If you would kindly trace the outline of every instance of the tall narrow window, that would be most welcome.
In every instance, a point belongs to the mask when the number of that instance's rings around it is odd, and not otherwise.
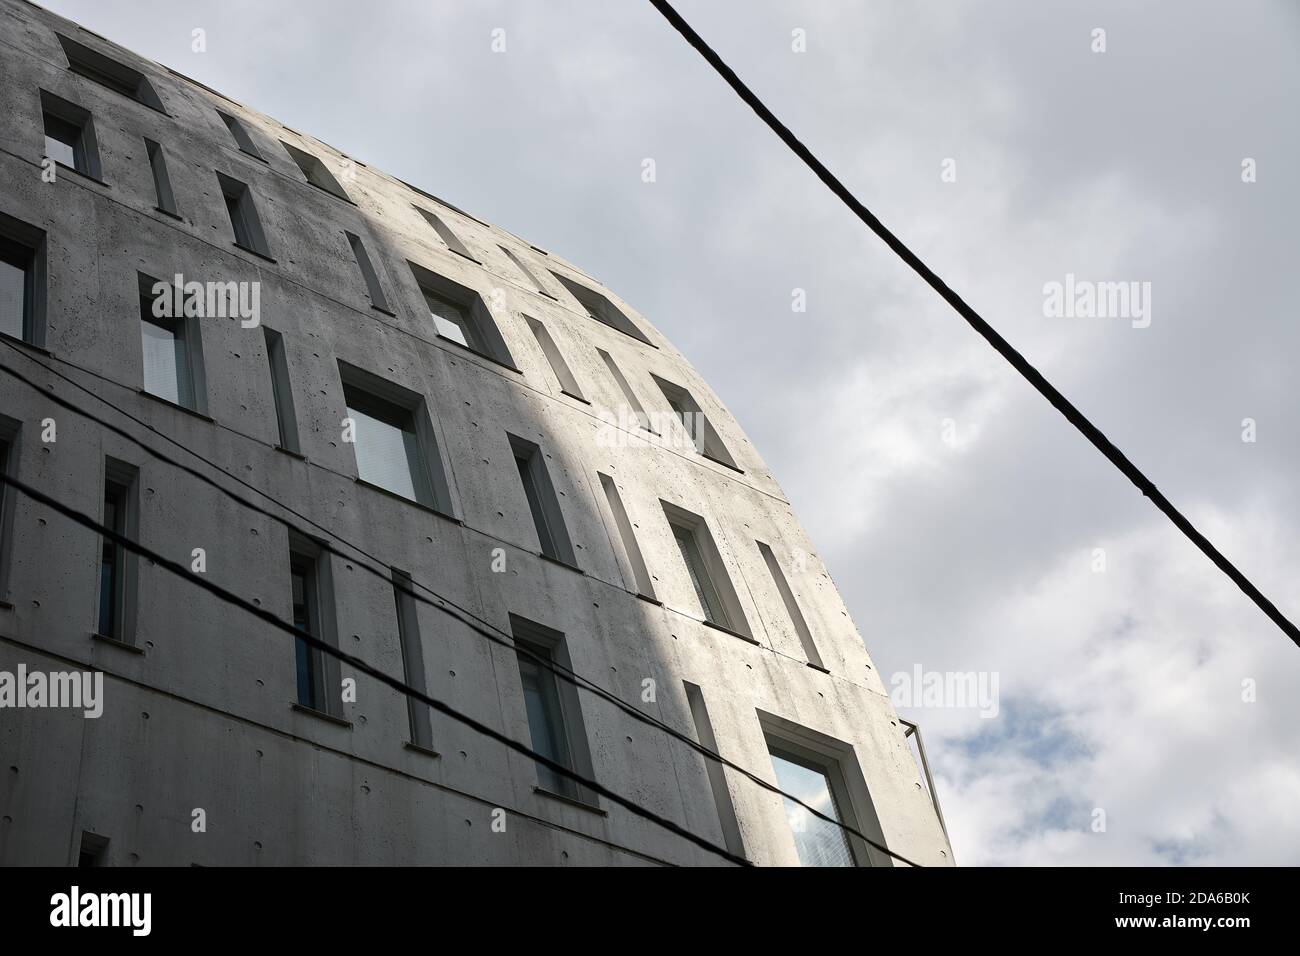
[[[93,121],[90,113],[81,107],[41,90],[45,140],[45,156],[60,165],[97,180],[101,179],[101,169]]]
[[[255,158],[265,162],[264,158],[258,150],[242,122],[233,116],[217,109],[219,116],[228,129],[241,151]]]
[[[419,628],[416,600],[413,595],[413,582],[409,574],[392,568],[392,577],[397,615],[399,643],[402,657],[404,678],[407,685],[423,691],[426,685],[423,649]],[[407,701],[410,743],[429,752],[433,750],[430,707],[408,695]]]
[[[108,538],[102,538],[101,551],[98,614],[96,631],[99,636],[125,643],[131,643],[134,628],[137,558],[123,546]],[[119,535],[132,540],[138,540],[138,521],[137,498],[138,472],[135,467],[109,458],[105,465],[105,474],[101,524]]]
[[[540,347],[561,386],[562,392],[582,401],[586,401],[576,379],[548,330],[541,322],[529,316],[524,316]]]
[[[475,291],[412,263],[408,263],[423,295],[438,335],[456,343],[498,363],[514,368],[512,357],[482,297]]]
[[[809,663],[815,667],[825,669],[810,630],[778,560],[770,547],[762,542],[756,542],[786,608],[792,624],[803,648]]]
[[[843,823],[842,798],[837,792],[844,788],[833,785],[828,767],[769,744],[769,749],[778,788],[833,819],[835,823],[813,816],[805,807],[784,796],[783,801],[800,862],[805,867],[851,867],[857,865],[848,834],[837,823]]]
[[[738,597],[727,573],[724,561],[703,518],[666,502],[661,502],[704,619],[709,623],[752,640]]]
[[[359,477],[362,481],[446,514],[451,512],[450,495],[423,398],[365,372],[340,364],[348,416],[352,424],[350,439],[354,446]]]
[[[276,414],[280,448],[296,454],[300,452],[297,424],[284,341],[280,333],[263,325],[264,338],[269,362],[273,398]]]
[[[563,634],[510,614],[511,630],[517,649],[517,658],[532,749],[542,756],[584,777],[592,778],[591,760],[576,692],[572,684],[558,682],[553,667],[570,667]],[[595,804],[595,795],[571,779],[542,764],[536,763],[539,786],[544,791]]]
[[[719,761],[703,756],[706,770],[724,838],[726,847],[733,854],[744,857],[745,851],[735,810],[727,784],[724,768]],[[692,683],[683,681],[698,743],[707,749],[720,755],[720,751],[700,687]]]
[[[70,70],[122,95],[160,112],[165,112],[162,102],[146,77],[139,71],[118,62],[61,34],[55,34],[69,62]]]
[[[44,344],[45,282],[45,232],[0,212],[0,333],[38,346]]]
[[[361,238],[350,232],[344,232],[363,277],[372,306],[377,309],[386,313],[392,314],[374,265]]]
[[[9,543],[12,539],[14,515],[14,495],[10,493],[8,485],[0,484],[0,601],[6,597],[10,556]],[[15,443],[22,423],[0,414],[0,474],[17,476],[14,448]]]
[[[552,274],[570,293],[590,316],[605,325],[634,338],[648,345],[655,346],[633,321],[605,295],[559,273],[552,270]]]
[[[559,502],[546,467],[543,454],[538,446],[524,439],[508,435],[517,468],[537,533],[543,555],[573,567],[577,564],[572,545],[568,536]]]
[[[648,431],[652,431],[648,416],[631,386],[609,353],[598,348],[597,351],[623,395],[628,407],[639,426]]]
[[[598,471],[599,478],[629,563],[632,569],[637,591],[641,595],[652,600],[656,600],[651,577],[636,539],[634,528],[621,499],[613,478]]]
[[[281,140],[286,151],[300,169],[308,183],[345,201],[351,202],[350,197],[320,158],[295,147]]]
[[[269,257],[270,253],[251,190],[247,184],[221,174],[217,173],[233,232],[235,244],[240,247],[263,256]]]
[[[416,210],[434,230],[451,251],[475,262],[479,261],[440,216],[419,206],[414,206]]]
[[[151,168],[156,194],[158,209],[173,216],[178,215],[176,203],[170,181],[164,152],[161,145],[149,139],[145,139],[147,153]]]
[[[327,552],[315,541],[290,532],[289,552],[292,618],[295,627],[332,646],[337,647],[335,627],[332,583]],[[339,662],[299,637],[295,639],[295,677],[297,704],[308,709],[336,716],[342,716],[342,704]]]
[[[541,281],[522,258],[507,247],[498,244],[498,248],[512,264],[524,280],[525,284],[530,286],[540,293],[550,298],[555,298],[545,288]]]
[[[739,470],[737,464],[714,427],[689,391],[657,376],[653,376],[670,407],[676,415],[700,454],[732,469]]]
[[[107,852],[110,841],[106,838],[84,830],[81,839],[78,854],[78,868],[84,868],[99,867],[104,866],[107,858]]]
[[[154,280],[141,274],[139,278],[140,290],[140,322],[144,391],[182,407],[202,412],[205,404],[202,387],[202,354],[197,317],[173,317],[165,313],[175,310],[162,307],[174,303],[169,295],[155,297],[152,292]]]

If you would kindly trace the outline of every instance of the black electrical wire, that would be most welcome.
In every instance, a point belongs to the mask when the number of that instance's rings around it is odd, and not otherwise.
[[[538,655],[515,643],[512,636],[413,578],[411,582],[438,599],[434,602],[415,593],[375,568],[334,548],[327,542],[318,542],[324,551],[344,559],[354,561],[364,570],[418,601],[449,615],[486,639],[523,655],[567,682],[598,696],[640,722],[665,732],[702,755],[738,773],[762,788],[793,802],[814,816],[860,839],[873,848],[910,866],[920,865],[865,835],[861,831],[826,814],[743,767],[713,751],[659,719],[640,710],[589,679],[555,661]],[[18,379],[56,403],[103,426],[131,442],[151,456],[180,469],[212,487],[234,501],[300,534],[307,534],[285,519],[226,489],[209,477],[159,452],[128,433],[47,390],[7,366],[0,366],[0,371]],[[64,380],[245,486],[368,558],[383,565],[382,560],[214,463],[67,376],[32,358],[33,363]],[[468,620],[448,608],[448,604],[472,619]],[[15,351],[20,351],[11,343],[3,342]]]
[[[236,606],[328,655],[485,736],[608,799],[631,812],[692,843],[737,865],[752,866],[751,862],[701,837],[608,788],[535,751],[527,746],[387,674],[360,658],[343,651],[197,574],[178,563],[101,524],[86,514],[60,502],[14,477],[0,472],[0,481],[135,554],[146,558],[173,574],[202,588],[226,603]]]
[[[1163,514],[1225,574],[1299,647],[1300,630],[1156,488],[1154,484],[1084,415],[1031,364],[860,202],[838,178],[790,131],[666,0],[649,1],[783,142],[788,146],[849,209],[951,306],[980,335],[1148,498]]]
[[[918,864],[865,835],[857,829],[822,812],[708,748],[655,717],[641,711],[594,682],[559,663],[538,655],[515,643],[511,636],[412,578],[412,582],[437,598],[436,602],[415,593],[368,564],[339,551],[327,542],[318,542],[324,550],[341,558],[354,561],[364,570],[418,601],[446,613],[481,636],[499,645],[523,654],[567,682],[597,695],[637,720],[664,732],[706,757],[736,772],[765,789],[795,803],[816,817],[860,839],[873,848],[912,867]],[[55,403],[98,424],[129,441],[151,456],[183,471],[210,486],[237,503],[299,534],[306,534],[287,520],[236,494],[200,472],[158,451],[127,432],[46,389],[8,366],[0,365],[0,371],[17,379]],[[245,485],[291,513],[298,515],[318,529],[382,565],[382,560],[246,482],[132,415],[112,402],[43,363],[26,356],[34,363],[165,439],[177,445],[222,473]],[[474,620],[466,620],[445,605],[444,600]],[[26,355],[10,342],[0,340],[15,351]],[[500,637],[484,628],[500,632]]]

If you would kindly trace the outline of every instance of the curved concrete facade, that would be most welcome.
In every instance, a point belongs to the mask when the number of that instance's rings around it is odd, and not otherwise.
[[[892,849],[926,866],[951,863],[950,849],[888,696],[838,593],[777,483],[733,417],[686,360],[640,313],[571,264],[34,6],[0,0],[0,215],[33,253],[37,297],[29,344],[0,344],[0,362],[249,497],[238,485],[48,371],[64,375],[291,508],[501,629],[549,645],[579,673],[694,739],[710,733],[724,757],[774,782],[770,747],[831,768],[839,812]],[[293,640],[143,560],[134,561],[130,614],[115,642],[96,637],[103,555],[97,535],[8,489],[4,501],[0,671],[101,671],[104,712],[91,720],[75,709],[0,709],[0,864],[74,864],[83,852],[108,865],[465,864],[528,865],[717,864],[718,858],[604,800],[548,793],[534,763],[434,713],[426,746],[413,747],[409,708],[399,695],[345,666],[323,668],[326,696],[314,710],[298,703]],[[3,374],[0,399],[9,474],[99,519],[114,468],[134,469],[132,528],[147,547],[186,563],[201,548],[210,580],[291,620],[290,532]],[[801,860],[782,800],[731,771],[712,776],[699,754],[590,694],[558,690],[571,758],[605,786],[762,866]],[[402,642],[393,585],[344,558],[319,555],[325,638],[521,742],[534,739],[518,657],[429,605],[418,605]],[[259,325],[207,315],[194,323],[190,353],[200,364],[188,410],[144,393],[139,276],[173,278],[258,284]],[[355,444],[345,439],[345,382],[411,410],[432,484],[425,503],[410,502],[361,478]],[[90,114],[102,181],[59,167],[54,183],[43,181],[42,93]],[[571,550],[546,558],[516,459],[534,446]],[[145,77],[165,112],[73,71],[61,35]],[[264,257],[236,245],[219,175],[247,186],[265,239]],[[439,335],[421,284],[465,305],[485,356]],[[279,334],[297,431],[297,454],[283,450],[265,328]],[[161,145],[177,215],[161,213],[146,140]],[[286,145],[322,163],[348,198],[315,186]],[[675,526],[693,529],[706,583],[694,583]],[[364,245],[386,308],[376,308],[348,233]],[[239,122],[261,158],[243,151],[219,111]],[[854,844],[855,862],[889,865],[887,857]],[[611,362],[646,413],[638,422]]]

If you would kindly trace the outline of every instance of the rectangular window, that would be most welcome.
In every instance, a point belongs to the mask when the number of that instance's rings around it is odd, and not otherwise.
[[[123,546],[107,538],[102,538],[101,550],[98,614],[96,631],[99,636],[130,644],[134,634],[137,557]],[[117,534],[132,540],[138,540],[138,506],[137,501],[138,471],[135,467],[109,458],[105,465],[102,524]]]
[[[280,333],[263,325],[264,338],[268,356],[273,397],[278,427],[279,447],[295,454],[300,452],[295,410],[284,342]]]
[[[478,260],[451,229],[441,217],[430,211],[418,206],[413,206],[434,230],[450,250],[477,263]]]
[[[258,150],[242,122],[233,116],[217,109],[218,114],[236,142],[241,151],[259,160],[266,161]]]
[[[816,667],[824,670],[825,668],[806,621],[795,597],[783,572],[780,563],[770,547],[764,543],[755,541],[757,546],[766,564],[786,608],[792,624],[803,648],[809,663]]]
[[[624,551],[632,570],[638,594],[656,601],[652,580],[635,536],[633,525],[624,506],[614,481],[610,476],[597,472],[623,546]]]
[[[102,178],[94,124],[90,113],[81,107],[41,90],[40,96],[42,104],[45,140],[45,156],[62,166],[97,180]]]
[[[814,816],[802,806],[787,797],[783,801],[801,864],[807,867],[850,867],[856,865],[851,845],[847,833],[834,824]],[[827,768],[770,746],[770,753],[778,788],[839,822],[843,822],[840,807]]]
[[[333,588],[328,554],[317,541],[291,531],[289,535],[289,557],[291,609],[294,626],[333,647],[338,647],[335,618]],[[342,718],[341,674],[338,660],[298,637],[295,641],[295,670],[296,702],[300,707]]]
[[[533,288],[540,293],[550,298],[556,298],[547,291],[538,277],[521,257],[507,247],[498,245],[498,248],[512,264],[524,280],[524,284]]]
[[[481,295],[476,291],[412,263],[408,263],[424,297],[438,335],[502,365],[515,369],[511,355]]]
[[[88,831],[84,831],[81,838],[78,855],[78,868],[100,867],[105,865],[107,858],[107,852],[110,841],[106,838],[99,836]]]
[[[563,634],[510,614],[511,632],[516,644],[517,658],[532,749],[544,757],[589,779],[593,776],[590,757],[576,690],[571,683],[557,681],[553,667],[570,667]],[[538,762],[536,767],[540,789],[595,805],[595,795],[575,781]]]
[[[364,280],[371,303],[373,307],[388,314],[393,314],[384,294],[377,272],[364,244],[360,237],[350,232],[344,232]]]
[[[45,232],[0,212],[0,333],[38,346],[44,345],[45,318]]]
[[[700,454],[729,468],[740,470],[717,432],[691,394],[686,389],[655,376],[652,376]]]
[[[561,387],[561,391],[581,401],[586,401],[575,377],[546,327],[539,321],[525,314],[526,320]]]
[[[236,245],[249,251],[269,257],[270,253],[251,190],[247,184],[221,174],[217,173],[233,232]]]
[[[202,391],[202,354],[196,317],[155,316],[157,302],[171,303],[170,297],[155,298],[151,291],[156,281],[140,273],[140,324],[144,391],[179,406],[200,412],[204,411],[205,401]]]
[[[546,467],[543,454],[537,445],[512,435],[508,435],[516,465],[539,539],[542,555],[576,568],[576,558],[565,525],[557,497]]]
[[[62,47],[69,62],[70,70],[107,88],[160,112],[166,112],[156,92],[146,77],[141,73],[69,38],[56,33],[57,38]]]
[[[418,621],[417,604],[410,575],[392,568],[392,577],[397,615],[399,643],[402,656],[404,680],[409,686],[424,692],[426,684],[423,650]],[[426,704],[407,696],[408,717],[410,732],[410,742],[420,748],[432,752],[433,746],[430,708]]]
[[[9,486],[0,483],[0,600],[4,599],[8,592],[7,588],[10,556],[9,547],[13,532],[15,496],[9,492]],[[0,474],[17,477],[15,444],[22,423],[0,414]]]
[[[604,294],[566,277],[552,270],[551,274],[564,286],[590,316],[605,325],[632,337],[645,344],[655,347],[637,325]]]
[[[623,395],[629,410],[640,427],[648,431],[652,431],[647,413],[627,380],[608,352],[598,348],[597,351]]]
[[[320,158],[281,141],[286,151],[300,169],[308,183],[345,201],[351,202],[350,197]]]
[[[724,767],[721,763],[702,755],[723,834],[726,848],[735,855],[745,857],[745,850],[734,806],[727,784]],[[720,755],[720,751],[703,697],[702,689],[694,683],[683,681],[698,743],[712,752]]]
[[[667,502],[661,502],[688,576],[706,622],[753,640],[736,592],[727,573],[725,564],[704,519]]]
[[[146,147],[154,182],[158,209],[173,216],[179,215],[171,185],[164,152],[161,145],[149,139],[145,139]]]
[[[365,482],[446,514],[451,514],[450,495],[437,446],[422,397],[386,382],[377,377],[340,363],[347,414],[353,425],[351,439],[355,453],[359,478]]]

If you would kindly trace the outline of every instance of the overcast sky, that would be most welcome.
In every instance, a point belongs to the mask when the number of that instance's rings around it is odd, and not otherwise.
[[[683,350],[732,410],[775,472],[840,587],[883,677],[912,669],[997,672],[1001,711],[903,708],[922,725],[959,864],[1300,864],[1300,651],[805,169],[647,3],[195,0],[46,0],[45,6],[576,262],[636,306]],[[1081,408],[1293,620],[1300,619],[1300,441],[1294,373],[1300,342],[1295,280],[1300,183],[1300,7],[1292,2],[820,2],[680,1],[678,9],[854,192]],[[1077,280],[1150,283],[1149,320],[1045,316],[1044,284]],[[207,53],[190,51],[193,28],[207,30]],[[807,312],[792,312],[792,289],[806,290]],[[1257,182],[1242,182],[1243,159],[1256,160]],[[656,182],[642,182],[643,159],[655,159]],[[491,51],[493,29],[505,30],[506,52]],[[806,52],[792,50],[793,30],[806,31]],[[1106,52],[1094,52],[1094,28],[1105,29]],[[956,182],[943,182],[944,160],[955,160]]]

